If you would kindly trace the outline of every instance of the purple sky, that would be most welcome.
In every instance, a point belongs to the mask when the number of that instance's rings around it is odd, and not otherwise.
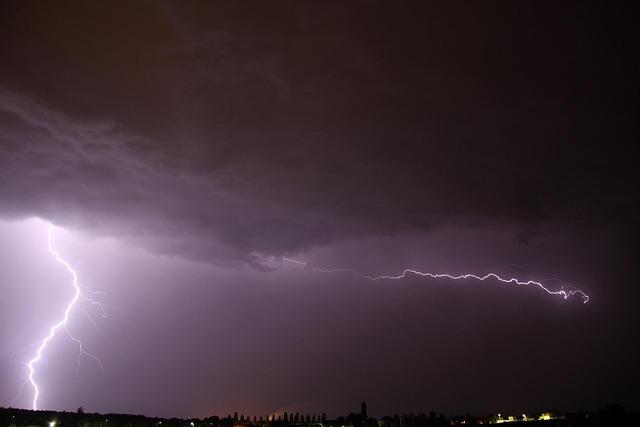
[[[15,402],[34,348],[71,295],[70,277],[47,251],[47,223],[56,223],[55,246],[80,274],[81,283],[107,305],[107,319],[85,302],[71,315],[70,328],[104,364],[104,373],[87,357],[76,374],[77,348],[64,334],[55,338],[38,368],[42,408],[141,413],[160,416],[201,416],[234,412],[263,415],[277,411],[347,413],[365,398],[373,415],[425,411],[462,412],[527,411],[552,407],[569,410],[615,402],[638,409],[636,385],[640,382],[636,302],[637,168],[630,149],[638,139],[635,23],[626,9],[596,9],[584,4],[448,3],[446,7],[418,3],[204,2],[29,3],[5,1],[0,12],[0,405],[29,407],[33,391],[27,386]],[[419,279],[371,282],[343,274],[325,275],[278,261],[286,255],[322,268],[353,268],[365,274],[398,274],[405,267],[456,274],[496,272],[525,279],[557,278],[583,289],[592,296],[590,304],[548,296],[538,289],[484,282]]]

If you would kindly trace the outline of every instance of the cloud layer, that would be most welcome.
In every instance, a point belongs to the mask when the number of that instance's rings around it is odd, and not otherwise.
[[[622,62],[607,62],[606,49],[620,40],[602,39],[587,49],[579,43],[584,35],[596,30],[590,20],[565,28],[574,11],[560,9],[556,17],[542,16],[545,30],[518,25],[519,7],[507,8],[496,14],[481,10],[460,14],[457,9],[407,5],[390,10],[372,5],[256,5],[252,15],[238,5],[180,7],[171,2],[162,5],[139,3],[122,15],[115,5],[77,5],[71,10],[45,5],[4,4],[0,84],[0,213],[4,218],[39,216],[68,227],[127,238],[159,252],[216,263],[258,262],[259,255],[281,255],[348,238],[424,230],[450,223],[485,227],[508,227],[524,243],[532,243],[541,224],[558,223],[590,227],[628,221],[633,197],[631,159],[609,145],[628,146],[635,137],[633,118],[623,111],[629,100],[625,80],[607,78],[627,70]],[[405,25],[384,29],[388,20],[401,20]]]

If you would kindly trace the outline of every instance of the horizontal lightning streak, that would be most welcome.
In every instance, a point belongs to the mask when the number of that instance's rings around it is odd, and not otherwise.
[[[312,271],[320,273],[347,273],[359,278],[373,281],[384,280],[398,280],[406,278],[408,275],[412,275],[436,279],[443,278],[453,280],[457,280],[472,279],[480,281],[484,281],[490,279],[494,279],[500,282],[517,285],[537,286],[548,294],[561,296],[565,299],[575,295],[579,295],[585,304],[589,301],[589,297],[585,292],[580,289],[563,289],[555,291],[545,287],[543,283],[538,281],[530,280],[523,281],[516,278],[504,278],[495,273],[489,273],[484,275],[480,275],[468,273],[464,274],[456,275],[445,273],[436,273],[424,272],[412,269],[404,269],[399,275],[386,275],[372,276],[359,273],[352,269],[323,269],[311,266],[305,262],[289,258],[282,258],[283,261],[303,266]]]

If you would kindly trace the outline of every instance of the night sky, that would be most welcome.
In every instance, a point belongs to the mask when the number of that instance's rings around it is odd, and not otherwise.
[[[70,318],[69,329],[104,366],[85,356],[77,370],[78,346],[63,332],[54,338],[38,368],[42,408],[135,413],[158,416],[261,415],[282,411],[341,415],[355,410],[366,399],[371,415],[437,410],[446,413],[588,409],[616,401],[633,410],[640,407],[638,284],[638,158],[631,153],[639,141],[637,13],[618,4],[592,6],[583,2],[407,2],[1,1],[0,14],[0,406],[30,407],[33,390],[24,384],[27,361],[71,296],[70,276],[47,251],[47,224],[55,224],[54,245],[79,274],[84,291],[105,304],[106,319],[97,307],[82,300]],[[536,287],[413,277],[372,282],[344,273],[325,274],[281,260],[285,256],[323,269],[352,268],[364,274],[398,274],[405,268],[456,274],[497,272],[508,277],[540,280],[556,291],[563,283],[583,289],[592,301],[548,295]]]

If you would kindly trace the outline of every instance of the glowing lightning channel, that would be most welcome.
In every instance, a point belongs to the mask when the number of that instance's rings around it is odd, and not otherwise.
[[[404,269],[399,275],[388,275],[372,276],[359,273],[352,269],[323,269],[310,266],[308,263],[290,258],[282,258],[282,261],[304,266],[306,268],[312,271],[320,273],[347,273],[359,278],[373,281],[384,280],[400,280],[406,278],[409,274],[417,276],[426,277],[436,279],[443,278],[453,280],[457,280],[472,279],[480,281],[484,281],[488,279],[494,279],[503,283],[528,286],[533,285],[538,287],[548,294],[561,296],[565,299],[575,295],[579,295],[585,304],[589,302],[589,297],[585,292],[580,289],[567,289],[563,287],[559,290],[555,291],[548,288],[540,281],[528,280],[524,281],[516,278],[506,278],[502,277],[496,273],[489,273],[484,275],[480,275],[467,273],[458,275],[454,275],[445,273],[436,273],[424,272],[412,269]]]
[[[60,255],[53,247],[52,243],[54,226],[50,225],[48,231],[48,251],[55,257],[58,262],[62,264],[73,277],[72,284],[74,288],[74,293],[72,298],[67,305],[62,320],[50,327],[48,335],[43,339],[38,348],[35,357],[28,362],[28,379],[34,390],[34,394],[32,406],[33,410],[37,410],[37,404],[40,391],[39,387],[35,379],[35,364],[41,360],[44,351],[48,344],[54,337],[57,331],[61,329],[67,329],[66,325],[72,310],[81,296],[82,296],[80,287],[78,283],[78,276],[76,272]],[[89,355],[84,350],[80,344],[81,353]],[[74,341],[80,342],[72,335],[67,331]]]

